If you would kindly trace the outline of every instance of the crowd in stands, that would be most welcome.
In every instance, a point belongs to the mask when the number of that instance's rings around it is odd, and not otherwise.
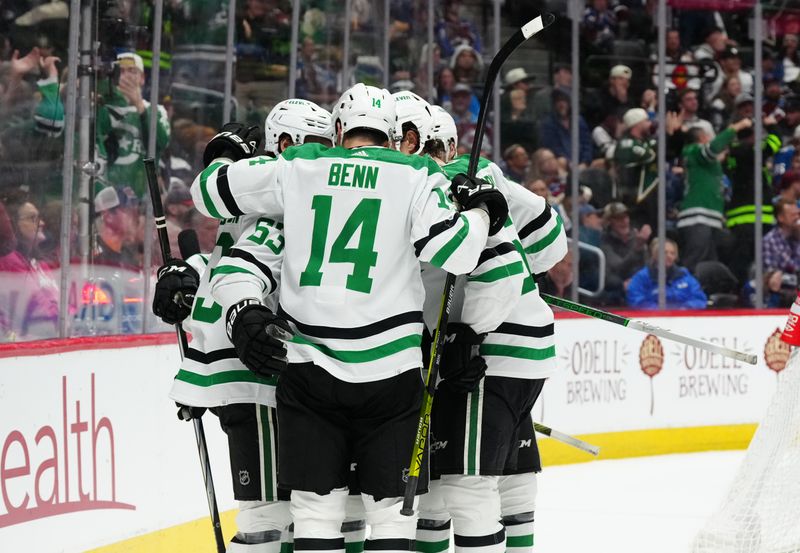
[[[533,74],[531,66],[506,66],[501,79],[500,128],[488,127],[480,152],[499,161],[506,175],[554,204],[568,230],[578,225],[582,244],[579,275],[573,275],[570,256],[543,279],[543,288],[565,295],[578,285],[584,301],[608,306],[655,307],[657,188],[664,185],[667,198],[667,304],[671,309],[754,305],[754,150],[761,147],[764,161],[764,302],[771,306],[790,303],[800,268],[800,237],[797,226],[800,197],[800,80],[798,37],[784,30],[770,37],[761,60],[754,60],[744,14],[673,10],[667,37],[667,118],[657,121],[655,3],[642,0],[588,0],[581,21],[581,81],[577,160],[582,188],[577,199],[570,195],[572,103],[569,40],[542,38],[536,47],[546,55],[547,74]],[[202,168],[202,148],[223,122],[227,3],[174,0],[165,4],[158,106],[151,105],[152,2],[101,2],[97,27],[99,44],[91,122],[78,122],[72,139],[75,153],[86,152],[95,162],[76,170],[70,224],[62,226],[68,10],[66,1],[18,0],[0,13],[0,276],[13,274],[12,282],[0,288],[0,340],[53,336],[57,329],[59,272],[62,244],[68,240],[71,263],[114,269],[109,279],[130,282],[160,260],[157,242],[147,234],[143,159],[154,145],[172,250],[181,229],[195,228],[205,252],[214,248],[216,224],[194,210],[187,186]],[[468,152],[473,139],[486,68],[494,52],[488,45],[490,11],[477,0],[444,0],[435,3],[434,44],[427,44],[427,1],[391,0],[386,30],[382,3],[352,0],[349,21],[342,2],[307,0],[302,2],[294,94],[329,107],[342,89],[357,81],[413,91],[443,106],[456,118],[460,153]],[[232,111],[238,120],[261,126],[271,106],[289,95],[292,3],[287,0],[240,0],[236,13]],[[667,179],[658,183],[656,130],[663,123],[667,134]],[[540,1],[504,5],[503,24],[513,27],[526,11],[542,9]],[[762,116],[766,140],[755,146],[751,121]],[[68,307],[70,318],[81,312],[80,285]],[[31,299],[15,306],[12,291],[22,286]],[[389,66],[383,67],[382,48],[388,32]],[[763,106],[754,106],[755,87],[763,87]],[[344,30],[349,26],[349,58],[344,60]],[[763,83],[754,82],[755,63],[763,67]],[[580,221],[571,221],[573,202],[579,202]],[[599,276],[597,255],[605,256],[605,273]],[[150,240],[152,259],[143,259]],[[492,151],[496,132],[501,148]],[[433,62],[433,81],[429,75],[429,55]]]

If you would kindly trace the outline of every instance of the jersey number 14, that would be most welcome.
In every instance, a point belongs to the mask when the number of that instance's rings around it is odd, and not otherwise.
[[[372,198],[361,200],[349,216],[340,232],[331,245],[328,259],[328,263],[349,263],[353,265],[352,272],[347,276],[346,289],[369,294],[374,280],[368,275],[377,262],[377,254],[374,247],[381,200]],[[300,286],[320,286],[323,278],[322,265],[326,254],[333,197],[329,195],[317,195],[313,197],[311,207],[314,212],[310,257],[305,269],[300,276]],[[359,232],[357,247],[347,247],[357,232]]]

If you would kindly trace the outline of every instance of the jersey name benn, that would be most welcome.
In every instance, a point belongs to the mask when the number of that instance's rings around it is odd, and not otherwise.
[[[330,168],[328,180],[328,186],[332,186],[375,189],[379,170],[378,166],[369,166],[347,163],[333,163]]]

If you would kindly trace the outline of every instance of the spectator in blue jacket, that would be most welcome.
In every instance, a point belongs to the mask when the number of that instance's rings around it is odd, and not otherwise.
[[[542,119],[539,124],[538,130],[539,146],[552,150],[560,161],[563,159],[567,161],[571,160],[571,120],[570,97],[568,90],[560,88],[554,88],[552,93],[553,111]],[[579,165],[588,166],[592,160],[592,143],[590,130],[583,117],[579,115]]]
[[[671,309],[705,309],[707,305],[707,298],[696,278],[685,268],[677,265],[678,253],[678,246],[673,240],[667,239],[665,243],[666,291],[666,308]],[[630,307],[645,309],[658,309],[658,239],[654,239],[650,245],[650,262],[633,276],[627,288],[627,300]]]

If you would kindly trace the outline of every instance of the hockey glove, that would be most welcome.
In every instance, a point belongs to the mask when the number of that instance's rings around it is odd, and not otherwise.
[[[181,404],[176,402],[178,409],[177,415],[179,420],[185,421],[189,421],[193,419],[200,419],[206,411],[206,407],[194,407]]]
[[[231,122],[224,125],[219,133],[212,138],[205,147],[203,161],[205,168],[216,158],[225,157],[237,161],[255,156],[260,147],[263,137],[261,129],[257,126],[246,127],[243,123]]]
[[[485,180],[459,173],[452,180],[450,188],[452,194],[463,211],[478,207],[484,209],[488,214],[490,222],[489,235],[493,235],[502,229],[508,216],[508,206],[504,195],[490,183]]]
[[[257,374],[268,377],[277,375],[288,366],[286,347],[282,340],[291,338],[290,328],[286,321],[278,317],[267,308],[254,299],[245,299],[234,305],[229,309],[226,318],[226,330],[239,358],[247,368]]]
[[[178,324],[191,314],[192,305],[199,285],[199,275],[195,269],[183,260],[172,259],[158,269],[152,309],[154,314],[159,317],[167,324]]]
[[[485,337],[474,332],[468,325],[460,323],[452,323],[447,325],[447,335],[440,370],[441,383],[438,388],[446,388],[455,393],[468,393],[474,391],[485,374],[487,369],[486,360],[478,355],[477,350]]]

